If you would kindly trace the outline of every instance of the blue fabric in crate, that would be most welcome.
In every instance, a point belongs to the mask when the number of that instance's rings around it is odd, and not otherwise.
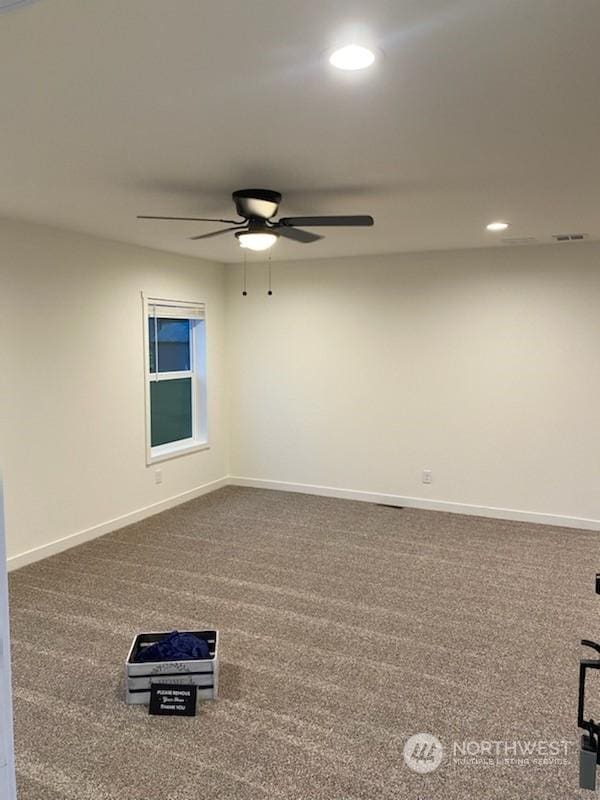
[[[204,659],[210,658],[210,651],[207,642],[192,634],[174,631],[162,640],[140,650],[135,657],[135,662],[178,661]]]

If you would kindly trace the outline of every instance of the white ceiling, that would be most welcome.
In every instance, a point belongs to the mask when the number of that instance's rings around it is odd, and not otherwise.
[[[283,192],[282,214],[372,213],[376,227],[355,230],[329,229],[325,240],[308,245],[279,241],[272,257],[289,259],[498,244],[502,236],[484,231],[486,221],[511,219],[510,236],[533,236],[543,242],[559,231],[584,232],[600,239],[600,106],[598,101],[600,8],[598,0],[293,0],[89,0],[42,0],[0,16],[0,61],[1,129],[0,215],[43,222],[128,242],[225,261],[239,260],[242,252],[232,237],[193,243],[185,237],[213,229],[210,224],[137,221],[136,213],[232,217],[231,190],[257,186]],[[354,39],[380,47],[385,55],[374,69],[359,73],[333,71],[323,54],[333,45]]]

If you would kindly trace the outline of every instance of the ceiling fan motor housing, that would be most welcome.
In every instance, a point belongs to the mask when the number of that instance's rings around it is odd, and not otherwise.
[[[242,217],[246,219],[256,218],[266,220],[272,218],[277,212],[281,199],[281,194],[275,191],[262,189],[246,189],[233,192],[232,197],[236,207],[237,213]]]
[[[277,237],[280,235],[274,226],[268,225],[262,219],[251,218],[241,230],[235,233],[235,237],[239,239],[240,235],[244,235],[250,233],[263,234],[267,233]]]

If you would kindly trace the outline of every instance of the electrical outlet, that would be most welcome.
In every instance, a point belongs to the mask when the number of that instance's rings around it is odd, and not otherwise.
[[[432,470],[430,469],[424,469],[422,475],[422,482],[425,484],[431,484],[432,482]]]
[[[162,484],[163,480],[163,476],[162,471],[160,468],[156,468],[154,473],[155,479],[155,484],[157,485]]]

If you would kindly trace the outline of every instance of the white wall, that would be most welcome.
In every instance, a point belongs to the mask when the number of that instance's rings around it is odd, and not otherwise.
[[[266,267],[260,264],[249,265],[249,296],[241,297],[241,267],[228,267],[228,353],[231,382],[231,474],[247,478],[382,493],[411,498],[424,505],[433,500],[505,510],[491,513],[519,518],[519,511],[600,521],[600,243],[581,243],[273,264],[274,297],[266,296]],[[429,487],[420,482],[423,468],[433,469],[433,482]]]
[[[0,463],[5,475],[8,553],[13,567],[120,526],[226,481],[228,474],[259,481],[392,495],[424,505],[441,501],[507,516],[532,512],[600,526],[600,423],[600,245],[595,243],[274,264],[274,297],[266,297],[266,265],[255,263],[249,266],[249,296],[241,297],[241,267],[227,267],[227,327],[224,266],[33,225],[0,222]],[[208,302],[209,418],[211,449],[162,463],[163,485],[154,484],[154,470],[145,466],[144,383],[141,293]],[[433,469],[432,486],[421,484],[422,468]]]
[[[224,278],[222,265],[111,242],[39,226],[2,222],[0,226],[0,462],[5,478],[8,554],[15,566],[53,551],[50,542],[83,532],[73,543],[135,520],[138,516],[161,508],[154,506],[227,476],[227,436],[225,415],[224,324]],[[141,290],[154,296],[207,301],[209,449],[162,463],[163,485],[154,485],[154,470],[145,466],[144,377]],[[15,558],[39,547],[43,550]]]

